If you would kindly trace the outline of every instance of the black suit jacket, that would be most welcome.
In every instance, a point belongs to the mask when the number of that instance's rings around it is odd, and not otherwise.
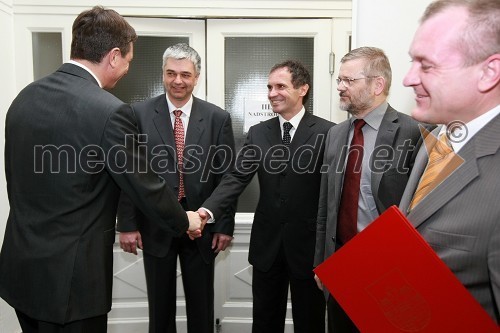
[[[251,127],[244,145],[237,158],[235,169],[223,179],[221,183],[203,206],[211,210],[216,218],[222,214],[222,209],[230,204],[240,195],[255,173],[259,176],[260,194],[254,217],[251,235],[249,254],[249,262],[260,270],[267,271],[273,263],[282,245],[293,275],[299,278],[312,277],[312,272],[315,242],[316,218],[320,184],[320,170],[323,156],[326,133],[335,124],[306,112],[296,131],[288,151],[283,149],[281,142],[281,131],[278,117]]]
[[[161,178],[147,169],[140,173],[134,172],[135,166],[147,164],[142,156],[137,155],[137,129],[132,108],[101,88],[91,74],[76,65],[64,64],[54,73],[24,88],[13,102],[7,114],[6,125],[5,166],[10,210],[0,260],[0,296],[11,305],[34,319],[61,324],[104,314],[111,310],[113,247],[117,206],[121,188],[152,219],[166,231],[179,235],[187,230],[188,220],[176,197]]]
[[[188,210],[196,211],[217,186],[223,175],[231,169],[234,161],[234,140],[230,114],[215,105],[194,97],[185,140],[184,161],[184,184]],[[161,95],[133,105],[137,117],[139,132],[146,135],[144,138],[153,168],[160,176],[164,178],[171,189],[177,194],[179,180],[176,165],[176,155],[174,135],[168,106],[165,94]],[[118,230],[122,232],[140,230],[145,252],[155,256],[162,257],[166,255],[171,243],[172,235],[164,231],[153,223],[149,223],[147,217],[131,203],[127,196],[122,196],[118,212]],[[211,248],[212,234],[217,232],[232,236],[234,229],[234,221],[235,205],[231,205],[223,216],[214,224],[207,224],[201,237],[196,239],[201,254],[206,262],[214,258],[215,254]]]

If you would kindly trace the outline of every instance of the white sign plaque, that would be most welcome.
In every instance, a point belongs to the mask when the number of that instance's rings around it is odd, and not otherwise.
[[[257,100],[245,99],[244,106],[244,133],[247,133],[250,127],[259,123],[267,120],[277,116],[277,113],[273,112],[272,108],[268,100]]]

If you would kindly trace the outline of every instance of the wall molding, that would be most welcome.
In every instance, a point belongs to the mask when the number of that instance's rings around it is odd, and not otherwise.
[[[186,0],[182,1],[172,0],[165,6],[165,1],[157,0],[146,0],[137,5],[137,1],[127,0],[102,0],[101,5],[114,9],[124,16],[149,16],[170,18],[175,17],[204,18],[233,18],[237,17],[254,18],[308,17],[312,18],[351,17],[351,1],[341,0],[306,1],[296,0],[285,0],[264,1],[258,0],[220,1]],[[94,1],[85,0],[72,3],[62,0],[45,1],[41,0],[13,0],[15,14],[47,14],[74,15],[95,5]]]
[[[0,0],[0,12],[2,12],[10,16],[14,15],[13,14],[13,7],[12,0],[8,1],[2,0]]]

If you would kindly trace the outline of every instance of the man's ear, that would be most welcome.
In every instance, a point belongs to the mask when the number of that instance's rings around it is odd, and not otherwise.
[[[120,49],[116,47],[109,51],[107,55],[108,59],[108,62],[111,67],[114,68],[117,66],[119,59],[120,56],[121,58],[121,53]]]
[[[481,75],[480,79],[478,83],[478,89],[482,92],[487,92],[494,88],[499,84],[500,80],[500,54],[494,54],[489,57],[485,60],[481,69]]]
[[[309,85],[308,84],[304,84],[304,85],[300,87],[300,96],[304,97],[307,93],[309,89]]]
[[[381,76],[377,76],[379,77],[374,78],[375,82],[374,90],[374,94],[377,96],[381,95],[384,91],[385,86],[386,82],[384,78]]]

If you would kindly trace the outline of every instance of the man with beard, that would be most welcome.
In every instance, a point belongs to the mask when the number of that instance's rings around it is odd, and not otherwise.
[[[337,87],[340,97],[340,108],[350,113],[352,117],[330,129],[325,144],[324,164],[329,169],[322,174],[318,213],[315,259],[315,266],[320,264],[392,205],[398,205],[406,185],[417,149],[415,148],[421,136],[417,122],[408,116],[393,109],[386,100],[390,89],[392,72],[388,59],[382,50],[372,47],[361,47],[351,51],[342,58]],[[319,288],[323,290],[327,300],[328,312],[328,331],[337,333],[348,332],[357,332],[356,328],[338,304],[315,276]]]

